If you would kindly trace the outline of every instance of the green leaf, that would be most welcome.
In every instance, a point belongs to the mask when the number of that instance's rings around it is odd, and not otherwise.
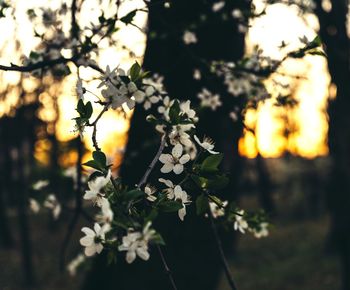
[[[121,18],[120,17],[120,21],[121,21],[127,25],[131,23],[132,22],[134,17],[136,14],[137,10],[133,10],[126,15]]]
[[[178,124],[180,120],[180,107],[179,102],[178,100],[174,100],[174,102],[172,106],[171,106],[169,110],[169,114],[170,120],[172,124]]]
[[[158,233],[154,234],[152,238],[152,242],[153,242],[160,245],[165,245],[165,242],[162,236]]]
[[[318,35],[312,40],[311,44],[313,47],[317,47],[322,45],[322,41],[319,35]]]
[[[221,153],[219,154],[211,155],[206,158],[202,163],[201,167],[201,171],[206,172],[216,172],[218,171],[218,167],[222,161],[223,157],[223,154]]]
[[[96,171],[94,172],[90,175],[88,179],[89,181],[94,179],[98,177],[104,176],[104,175],[103,173],[99,171]]]
[[[140,197],[145,195],[145,193],[143,191],[136,189],[129,191],[123,194],[123,198],[128,201],[131,201],[136,199]]]
[[[80,115],[84,116],[85,112],[85,107],[84,103],[82,99],[79,99],[77,106],[77,111],[78,111]]]
[[[98,164],[99,164],[101,168],[105,168],[106,166],[106,161],[107,163],[106,156],[102,151],[95,151],[92,153],[94,161]]]
[[[149,214],[145,217],[145,222],[151,221],[152,222],[158,215],[158,210],[156,208],[152,208],[152,209]]]
[[[229,178],[228,178],[224,175],[217,175],[213,178],[208,179],[208,181],[206,185],[206,189],[207,188],[211,190],[217,190],[225,188],[227,186],[229,182]]]
[[[91,102],[89,101],[85,106],[85,117],[89,119],[91,117],[93,110],[93,108]]]
[[[182,203],[181,203],[177,201],[173,201],[169,200],[164,202],[160,204],[159,205],[159,209],[164,212],[173,212],[177,211],[183,207]]]
[[[206,188],[208,183],[208,179],[206,178],[195,175],[191,175],[191,179],[196,183],[198,187],[202,188]]]
[[[140,75],[141,67],[138,63],[139,62],[135,62],[130,69],[130,77],[132,82],[133,80],[133,82],[138,79],[139,75]]]
[[[327,57],[326,53],[320,50],[312,50],[308,52],[308,54],[313,55],[317,55]]]
[[[196,209],[197,215],[202,215],[208,212],[209,208],[208,201],[207,197],[203,194],[201,194],[201,195],[197,197],[196,202]]]
[[[87,161],[88,162],[82,164],[82,165],[90,167],[96,169],[100,171],[102,170],[100,166],[100,164],[99,164],[94,160],[91,160]]]

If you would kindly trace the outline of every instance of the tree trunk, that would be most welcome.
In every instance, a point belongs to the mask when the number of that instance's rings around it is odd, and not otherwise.
[[[230,185],[223,194],[223,198],[237,199],[239,177],[241,170],[242,160],[238,154],[238,141],[242,134],[242,119],[235,123],[229,117],[229,113],[235,105],[241,107],[237,100],[228,94],[221,80],[210,73],[207,64],[214,60],[235,61],[244,55],[244,34],[238,33],[237,22],[230,16],[233,9],[247,4],[245,0],[228,2],[220,12],[213,13],[211,1],[195,0],[172,1],[170,8],[166,8],[155,1],[150,1],[148,36],[143,68],[164,77],[164,83],[170,97],[182,100],[190,99],[192,104],[198,104],[196,95],[203,87],[220,94],[222,99],[230,99],[218,111],[202,113],[197,129],[199,135],[206,134],[216,142],[216,149],[225,154],[223,169],[230,174]],[[154,225],[162,234],[166,241],[165,255],[172,270],[179,289],[195,289],[210,290],[215,289],[221,272],[221,264],[208,222],[201,217],[197,217],[193,203],[183,223],[175,216],[163,216],[161,223]],[[83,289],[94,289],[98,285],[104,289],[153,289],[170,289],[170,285],[162,268],[157,252],[151,251],[151,259],[146,263],[138,261],[126,267],[119,259],[116,268],[110,267],[106,269],[104,256],[98,257],[93,271],[85,282]],[[128,142],[121,170],[123,181],[130,185],[136,184],[145,171],[156,151],[160,141],[154,130],[145,120],[146,115],[142,110],[136,109],[132,118]],[[195,32],[198,42],[190,46],[184,45],[183,34],[187,29]],[[226,235],[224,242],[226,249],[233,248],[232,235]],[[198,81],[193,78],[194,69],[200,69],[205,77]]]
[[[328,65],[332,80],[337,88],[337,94],[335,99],[330,101],[328,112],[329,114],[329,146],[330,152],[333,162],[327,196],[329,209],[331,216],[331,226],[330,237],[332,244],[340,255],[343,268],[343,289],[350,290],[350,233],[349,229],[350,225],[350,149],[350,90],[349,83],[350,79],[349,60],[349,41],[346,26],[347,22],[348,4],[348,0],[331,0],[332,8],[330,12],[322,10],[321,1],[318,1],[317,13],[320,23],[320,34],[325,44],[328,57]]]

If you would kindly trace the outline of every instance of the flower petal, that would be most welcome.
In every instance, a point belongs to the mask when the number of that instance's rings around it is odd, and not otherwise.
[[[173,172],[176,174],[181,174],[183,172],[184,168],[182,164],[176,164],[173,168]]]
[[[186,154],[182,156],[179,161],[181,163],[179,164],[184,164],[188,162],[190,159],[190,155],[188,154]]]
[[[174,167],[173,164],[169,163],[165,163],[161,169],[160,171],[163,173],[168,173],[172,171]]]
[[[173,147],[172,151],[172,155],[176,158],[180,158],[180,155],[181,157],[183,151],[183,147],[182,145],[178,143],[178,144]]]

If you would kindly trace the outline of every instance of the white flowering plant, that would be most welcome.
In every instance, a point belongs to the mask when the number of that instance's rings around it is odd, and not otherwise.
[[[133,263],[136,259],[149,260],[153,246],[158,248],[165,269],[169,269],[160,247],[166,244],[161,234],[153,225],[165,214],[176,214],[182,222],[186,222],[186,213],[193,208],[204,219],[209,219],[226,273],[232,289],[236,289],[228,268],[217,231],[217,226],[237,231],[243,234],[249,232],[259,239],[268,235],[269,227],[267,216],[262,212],[249,212],[238,207],[234,202],[226,200],[220,195],[220,191],[226,187],[229,181],[227,172],[222,172],[221,165],[224,157],[215,147],[214,141],[210,137],[200,136],[196,129],[199,108],[204,106],[214,110],[225,107],[230,107],[228,100],[204,87],[199,91],[200,106],[194,107],[190,100],[182,101],[171,97],[164,88],[161,77],[143,70],[136,61],[127,72],[119,67],[102,69],[98,66],[99,44],[102,40],[107,39],[112,42],[112,37],[118,30],[115,24],[134,25],[133,20],[138,11],[147,12],[148,1],[144,2],[147,7],[134,9],[120,17],[117,12],[108,18],[103,12],[94,23],[82,29],[75,17],[76,2],[72,1],[72,26],[69,36],[63,29],[64,23],[63,16],[67,11],[67,4],[56,11],[50,9],[28,10],[28,15],[34,24],[40,23],[46,28],[42,34],[36,33],[36,37],[40,38],[41,44],[37,49],[22,57],[23,65],[0,66],[2,70],[29,72],[37,78],[49,73],[57,80],[72,73],[69,63],[74,63],[77,73],[76,95],[79,99],[76,106],[75,129],[82,137],[87,127],[92,127],[91,141],[94,147],[91,159],[82,165],[94,170],[84,182],[79,158],[73,179],[76,192],[76,205],[73,226],[79,214],[84,214],[90,221],[90,225],[81,229],[83,234],[80,240],[85,256],[90,257],[107,251],[109,262],[115,262],[118,255],[124,255],[127,263]],[[135,186],[126,186],[120,177],[116,177],[106,155],[98,143],[98,123],[107,111],[112,110],[126,112],[136,108],[150,112],[145,120],[153,125],[160,137],[159,148],[148,167]],[[323,55],[320,39],[316,38],[311,41],[303,40],[303,47],[296,51],[291,51],[281,60],[275,60],[263,55],[261,50],[256,49],[253,55],[235,63],[230,63],[219,61],[205,64],[207,70],[221,79],[229,94],[244,99],[242,107],[236,108],[229,115],[235,121],[251,103],[255,104],[270,97],[263,83],[287,58],[300,58],[307,54]],[[93,94],[99,98],[96,102],[86,101],[86,81],[79,76],[80,67],[93,69],[101,74],[100,83]],[[42,205],[51,211],[54,218],[59,218],[62,207],[55,195],[49,193]],[[248,19],[256,14],[234,9],[232,17],[239,20],[239,32],[244,33],[247,29]],[[185,29],[181,35],[183,43],[191,50],[200,40],[195,33],[195,29]],[[85,260],[84,256],[79,255],[67,267],[72,274]],[[42,206],[34,199],[30,199],[28,203],[33,212],[37,213]],[[216,1],[212,9],[214,13],[219,13],[225,5],[225,1]],[[83,208],[83,200],[93,207],[94,215],[90,216]],[[36,191],[44,188],[49,183],[41,181],[33,186]],[[199,81],[204,73],[197,68],[193,77]],[[170,271],[169,278],[174,289],[177,289]],[[96,118],[92,118],[94,112],[99,111]],[[309,1],[293,1],[304,3]]]
[[[154,221],[165,213],[177,213],[180,219],[185,222],[186,211],[193,205],[196,209],[197,214],[217,221],[213,222],[213,227],[220,223],[223,227],[234,229],[243,233],[247,230],[260,237],[265,236],[268,231],[266,214],[262,213],[248,213],[236,207],[234,203],[221,200],[216,193],[227,185],[228,179],[225,173],[221,172],[220,167],[224,155],[216,151],[212,140],[207,137],[201,140],[196,134],[196,125],[198,118],[189,101],[181,101],[169,98],[162,86],[152,86],[152,82],[145,77],[149,74],[143,71],[137,62],[127,72],[107,68],[100,85],[105,101],[98,104],[102,106],[102,111],[94,121],[90,121],[93,109],[91,102],[84,103],[82,94],[77,106],[79,117],[75,118],[77,130],[83,135],[85,126],[93,126],[92,141],[96,150],[91,154],[93,158],[83,164],[96,170],[89,177],[88,188],[84,196],[99,212],[93,229],[82,228],[85,235],[80,242],[85,248],[85,255],[91,256],[104,250],[108,251],[109,260],[114,261],[119,253],[126,252],[125,260],[130,264],[138,257],[147,261],[150,256],[150,249],[152,245],[160,246],[165,244],[161,234],[151,227]],[[147,121],[152,123],[160,135],[159,149],[138,184],[131,188],[123,185],[121,178],[115,178],[111,172],[111,164],[107,164],[107,157],[101,150],[97,142],[97,123],[108,109],[123,110],[125,104],[129,109],[138,104],[142,108],[147,99],[136,102],[135,94],[145,96],[147,91],[150,99],[153,95],[160,99],[154,105],[154,114],[146,116]],[[104,89],[109,89],[113,94],[105,95]],[[265,233],[261,234],[263,228]]]

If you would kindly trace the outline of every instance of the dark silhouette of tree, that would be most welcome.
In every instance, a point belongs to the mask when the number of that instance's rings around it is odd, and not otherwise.
[[[246,1],[227,2],[224,8],[216,13],[212,11],[213,2],[198,0],[193,1],[173,1],[168,9],[161,3],[152,0],[149,6],[148,35],[143,68],[163,76],[166,89],[170,96],[182,100],[190,100],[198,105],[197,94],[203,87],[220,94],[224,104],[215,113],[207,110],[201,112],[197,131],[207,133],[216,143],[216,148],[225,154],[223,168],[229,175],[230,183],[223,196],[237,196],[242,160],[238,153],[238,141],[242,134],[243,127],[241,116],[236,123],[228,115],[236,107],[243,108],[238,98],[234,98],[228,94],[221,79],[210,71],[210,62],[218,60],[235,61],[241,58],[244,52],[244,34],[238,32],[238,24],[231,14],[233,9],[238,8],[245,10],[249,7]],[[210,224],[197,217],[194,209],[190,209],[184,222],[179,221],[177,217],[165,217],[162,223],[155,226],[160,227],[167,244],[166,255],[180,289],[214,289],[217,284],[221,268],[219,257],[210,228]],[[105,268],[105,257],[97,257],[93,272],[88,276],[83,289],[93,289],[98,285],[111,290],[118,282],[119,289],[169,289],[169,283],[164,277],[160,277],[161,263],[157,253],[153,253],[147,265],[138,262],[126,268],[120,260],[116,267]],[[121,169],[121,175],[125,184],[134,185],[143,174],[155,153],[159,138],[150,125],[144,122],[146,114],[142,109],[136,109],[132,118],[128,144]],[[184,44],[183,35],[185,30],[194,31],[199,42],[189,45]],[[226,234],[224,248],[233,250],[232,239]],[[195,68],[201,70],[202,80],[196,80],[193,76]],[[136,272],[141,279],[131,279]],[[154,283],[155,279],[159,280],[156,286]]]
[[[320,22],[320,34],[325,46],[326,51],[328,58],[328,67],[331,75],[332,83],[336,85],[337,89],[336,99],[330,101],[328,110],[329,118],[329,128],[328,141],[330,153],[333,163],[330,175],[330,181],[328,189],[328,205],[331,216],[331,225],[330,238],[337,251],[340,256],[343,270],[343,288],[347,290],[350,289],[350,213],[350,135],[349,136],[350,116],[349,112],[350,104],[350,89],[349,82],[350,78],[349,55],[349,39],[347,35],[347,25],[348,1],[344,0],[331,0],[331,8],[328,12],[322,8],[322,1],[317,1],[317,8],[316,13]]]

